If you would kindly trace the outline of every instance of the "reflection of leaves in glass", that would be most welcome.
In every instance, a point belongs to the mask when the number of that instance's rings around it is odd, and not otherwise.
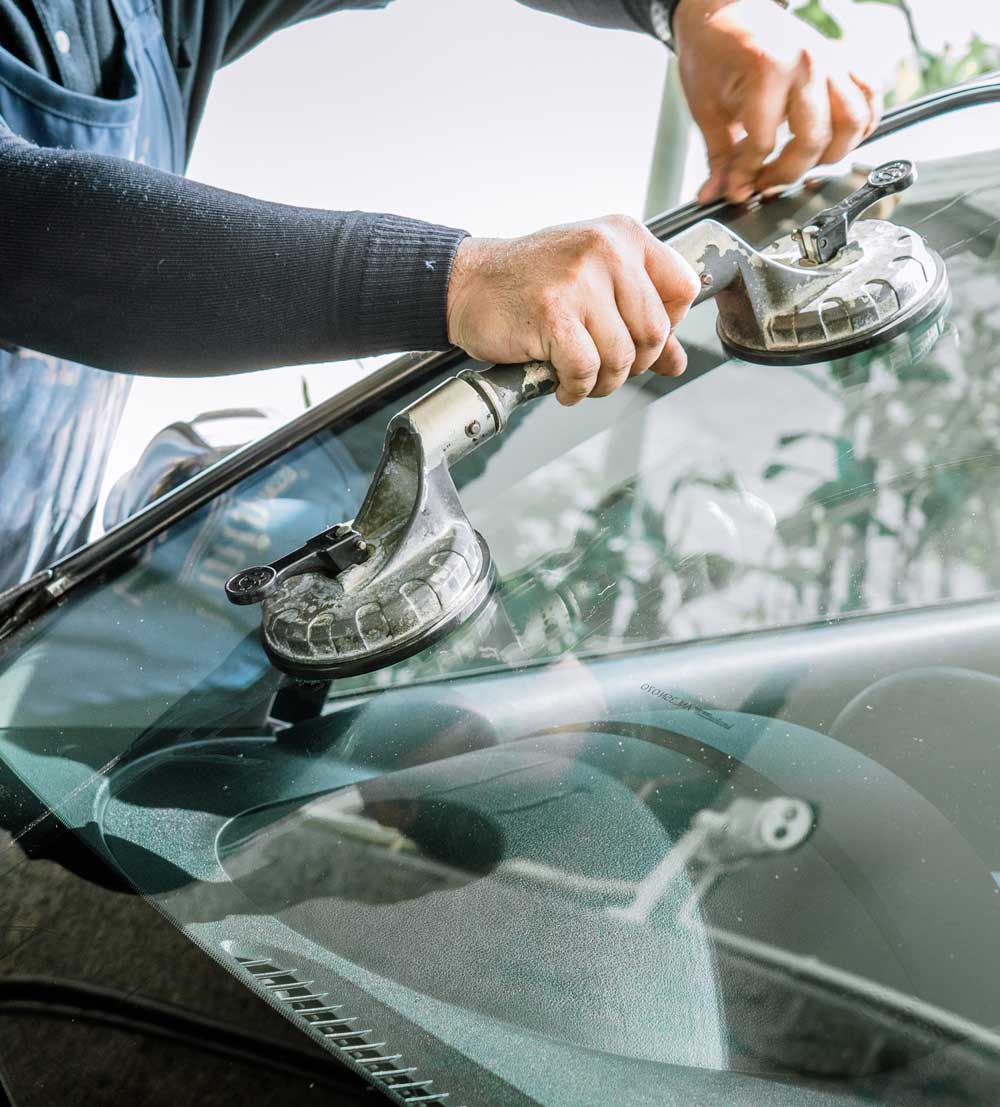
[[[952,315],[964,342],[962,365],[946,366],[934,354],[922,363],[893,366],[882,351],[862,357],[867,366],[860,382],[846,385],[841,376],[840,426],[835,434],[786,435],[777,445],[782,459],[766,466],[763,478],[774,482],[805,471],[794,460],[797,446],[826,444],[833,452],[833,473],[813,484],[797,507],[779,522],[773,565],[778,573],[816,566],[814,612],[817,616],[981,593],[1000,589],[1000,565],[994,553],[1000,534],[993,504],[1000,449],[1000,382],[992,370],[1000,333],[989,313],[959,306]],[[987,264],[969,257],[965,263],[974,270]]]
[[[1000,507],[995,507],[1000,459],[1000,375],[993,372],[1000,329],[989,311],[977,309],[960,293],[993,276],[994,262],[967,255],[952,261],[957,296],[951,323],[962,336],[961,359],[956,344],[945,340],[927,355],[921,335],[811,371],[809,378],[827,403],[826,426],[776,435],[772,454],[757,474],[710,470],[702,457],[663,489],[652,472],[636,475],[591,506],[580,505],[580,523],[569,545],[528,565],[524,576],[532,581],[532,604],[559,595],[570,598],[576,621],[560,646],[675,640],[1000,591]],[[708,508],[736,520],[755,480],[780,511],[762,546],[735,544],[733,557],[691,522]],[[745,515],[736,530],[741,541],[748,526]]]
[[[718,551],[701,548],[690,538],[692,502],[704,502],[706,495],[739,493],[739,485],[730,474],[714,476],[693,469],[676,478],[664,491],[641,473],[609,491],[602,499],[581,511],[580,524],[568,547],[530,563],[518,577],[505,580],[504,599],[508,614],[519,620],[510,600],[516,595],[525,615],[550,606],[552,598],[559,597],[563,609],[572,613],[570,625],[557,644],[564,649],[587,643],[639,642],[693,636],[688,626],[691,607],[704,597],[722,595],[739,568],[733,560]],[[545,652],[555,652],[556,639],[548,639]]]

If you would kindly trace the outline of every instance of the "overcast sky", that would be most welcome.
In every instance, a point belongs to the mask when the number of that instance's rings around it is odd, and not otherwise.
[[[278,201],[319,207],[391,211],[467,228],[475,234],[512,235],[557,222],[618,211],[641,215],[666,60],[660,45],[639,35],[594,30],[524,8],[512,0],[398,0],[383,11],[336,14],[283,31],[217,77],[189,171],[195,179]],[[325,366],[188,382],[138,379],[114,453],[111,476],[130,467],[155,430],[174,419],[219,407],[261,405],[288,419],[303,407],[301,378],[307,375],[314,400],[358,377],[357,366]],[[910,0],[929,46],[967,39],[970,27],[1000,40],[1000,6],[992,0]],[[827,0],[855,28],[855,49],[867,63],[887,68],[904,47],[900,15],[887,5]],[[682,199],[689,199],[701,176],[700,152],[692,150]]]

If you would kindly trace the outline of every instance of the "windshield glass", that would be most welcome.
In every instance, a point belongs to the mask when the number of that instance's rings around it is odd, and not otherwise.
[[[0,675],[0,756],[32,791],[192,938],[332,1051],[421,1103],[706,1103],[995,1102],[1000,1075],[1000,974],[994,954],[1000,905],[994,730],[1000,699],[996,489],[1000,483],[1000,390],[996,368],[1000,162],[994,152],[927,158],[941,121],[914,127],[864,153],[865,168],[738,215],[732,226],[760,247],[846,194],[891,152],[919,158],[920,182],[875,214],[917,229],[946,258],[953,298],[948,315],[887,346],[837,362],[797,368],[745,365],[722,354],[710,302],[684,323],[691,368],[680,383],[646,374],[608,399],[565,411],[549,400],[524,407],[506,432],[454,467],[463,505],[495,555],[501,620],[470,624],[419,656],[373,674],[327,683],[292,681],[269,666],[258,640],[259,608],[229,606],[222,585],[240,567],[272,561],[317,531],[357,513],[392,414],[461,366],[406,384],[340,420],[183,520],[40,621],[6,655]],[[995,133],[1000,111],[982,107],[980,133]]]

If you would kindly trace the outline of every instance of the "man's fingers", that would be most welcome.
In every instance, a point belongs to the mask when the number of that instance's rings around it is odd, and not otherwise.
[[[587,396],[608,396],[632,374],[657,364],[674,373],[681,366],[674,348],[664,356],[673,321],[681,319],[700,290],[700,282],[689,264],[631,216],[611,215],[596,220],[550,228],[513,240],[466,239],[457,252],[448,291],[447,320],[449,337],[478,359],[508,364],[538,359],[551,362],[558,378],[556,396],[563,405],[573,405]]]
[[[601,356],[588,330],[580,322],[574,321],[559,329],[551,344],[549,358],[558,375],[559,381],[556,393],[557,401],[566,406],[571,406],[579,402],[591,393],[601,368]]]
[[[671,323],[664,304],[651,280],[644,272],[636,280],[631,273],[616,283],[615,294],[617,305],[622,319],[630,334],[635,351],[634,362],[630,368],[634,373],[641,372],[650,367],[658,358],[671,331]]]
[[[788,95],[789,78],[776,67],[765,65],[753,83],[743,94],[746,107],[742,114],[742,122],[747,135],[737,145],[732,157],[725,188],[728,199],[736,204],[745,201],[753,194],[754,186],[765,160],[774,150],[778,128],[784,120]]]
[[[703,205],[707,204],[718,198],[724,193],[727,169],[724,164],[715,169],[711,169],[708,177],[700,187],[697,194],[697,202]]]
[[[706,143],[709,176],[698,192],[698,202],[705,205],[723,194],[730,161],[737,141],[733,126],[721,118],[711,117],[698,121]]]
[[[671,334],[664,346],[663,350],[659,357],[650,368],[659,375],[673,377],[683,374],[687,366],[687,355],[682,345],[675,335]]]
[[[881,120],[884,107],[884,99],[881,91],[853,73],[849,76],[862,94],[868,107],[869,113],[869,120],[863,137],[867,138],[874,132]]]
[[[607,396],[617,389],[628,377],[637,357],[636,347],[626,325],[614,304],[603,306],[589,316],[586,322],[587,328],[600,356],[600,368],[590,395],[597,397]]]
[[[672,330],[682,321],[694,300],[701,291],[701,283],[690,263],[668,244],[659,241],[652,233],[647,231],[645,239],[645,267],[651,281],[666,311]]]
[[[824,163],[837,162],[847,155],[867,134],[871,118],[871,110],[859,86],[850,79],[832,80],[828,83],[832,139],[819,160]]]
[[[756,186],[758,191],[794,182],[816,165],[831,143],[832,130],[829,94],[825,80],[814,80],[808,75],[793,87],[788,104],[788,122],[793,137],[779,155],[764,168],[757,179]]]

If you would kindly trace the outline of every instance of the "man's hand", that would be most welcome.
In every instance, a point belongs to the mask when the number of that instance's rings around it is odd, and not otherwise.
[[[775,5],[757,0],[680,0],[672,19],[682,84],[690,109],[707,142],[710,175],[697,196],[704,203],[721,196],[737,203],[771,187],[793,182],[817,164],[839,161],[875,128],[881,115],[881,95],[849,68],[845,50]],[[780,126],[787,122],[792,138],[778,156],[765,165],[765,161],[775,149]]]
[[[687,261],[633,219],[617,215],[593,221],[554,227],[513,240],[467,239],[460,245],[450,279],[447,310],[448,339],[476,358],[501,364],[535,360],[552,362],[560,380],[556,398],[568,406],[588,396],[607,396],[629,377],[650,370],[673,377],[685,371],[686,356],[673,332],[700,290],[700,282]]]

